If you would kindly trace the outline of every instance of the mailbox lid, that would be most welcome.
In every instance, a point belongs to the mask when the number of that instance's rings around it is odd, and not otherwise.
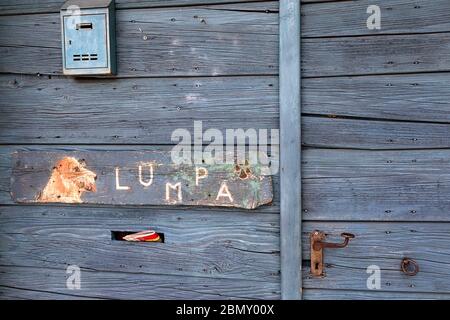
[[[106,8],[110,6],[115,1],[113,0],[70,0],[65,2],[61,8],[61,10],[66,10],[71,8],[72,7],[78,7],[81,9],[89,9],[102,8]]]
[[[108,47],[109,49],[107,26],[107,14],[84,14],[86,15],[63,16],[64,32],[64,57],[65,69],[86,69],[109,68]]]

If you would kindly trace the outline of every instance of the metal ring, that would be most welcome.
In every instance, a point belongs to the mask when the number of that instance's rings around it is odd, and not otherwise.
[[[401,269],[404,274],[408,276],[415,276],[419,271],[419,266],[417,262],[412,259],[408,258],[403,258],[402,262],[401,263]],[[411,265],[413,266],[412,270],[409,270]]]

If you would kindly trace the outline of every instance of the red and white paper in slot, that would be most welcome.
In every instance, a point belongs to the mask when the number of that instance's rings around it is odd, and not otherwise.
[[[160,238],[159,234],[152,230],[147,230],[149,231],[143,231],[136,233],[127,235],[123,237],[123,240],[133,242],[161,242],[161,238]]]

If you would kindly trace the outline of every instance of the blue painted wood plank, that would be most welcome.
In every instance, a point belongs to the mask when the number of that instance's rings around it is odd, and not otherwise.
[[[92,299],[135,300],[258,300],[265,299],[272,300],[279,299],[279,284],[272,282],[256,282],[243,279],[238,281],[234,279],[224,279],[182,276],[118,272],[106,272],[99,270],[81,269],[81,290],[69,290],[66,286],[67,276],[65,268],[32,268],[24,266],[1,266],[2,280],[6,287],[22,291],[19,297],[29,298],[33,292],[34,299],[56,298],[66,300],[75,297]],[[10,290],[3,290],[0,286],[0,299],[3,299],[3,293],[10,295]],[[13,294],[18,295],[17,291]]]
[[[446,0],[379,0],[375,1],[371,0],[353,0],[351,1],[326,1],[326,3],[320,3],[310,4],[302,6],[303,26],[302,33],[302,37],[335,37],[350,36],[417,33],[446,32],[450,31],[450,2]],[[381,28],[377,30],[368,30],[366,21],[372,15],[367,13],[367,9],[372,5],[376,5],[380,7],[381,13]]]
[[[431,122],[450,123],[450,93],[448,89],[450,85],[450,73],[426,73],[424,74],[347,77],[315,78],[304,79],[302,84],[303,88],[302,92],[303,100],[302,112],[311,115],[319,115],[367,118],[381,120],[401,120],[423,122]]]
[[[419,292],[415,293],[397,292],[390,292],[378,290],[344,290],[322,289],[304,289],[304,299],[307,300],[450,300],[450,294],[442,293],[423,293]]]
[[[249,3],[247,11],[233,10],[234,4],[227,5],[218,10],[212,10],[203,7],[189,6],[181,10],[170,8],[117,10],[117,55],[118,71],[117,76],[122,77],[160,76],[164,77],[185,76],[216,76],[238,74],[244,75],[257,74],[276,74],[278,59],[278,13],[270,11],[266,12],[259,7],[257,3]],[[62,74],[62,66],[59,13],[50,14],[21,15],[19,19],[15,16],[0,16],[0,72],[9,72],[51,74]],[[256,11],[249,11],[253,5]],[[31,27],[35,31],[29,33]]]
[[[170,7],[182,7],[198,5],[217,5],[231,3],[239,5],[239,3],[257,2],[262,0],[183,0],[116,0],[116,5],[117,9],[128,9]],[[27,13],[36,13],[59,12],[59,10],[66,0],[41,0],[37,2],[34,0],[3,0],[0,6],[0,15],[24,14]],[[318,2],[322,0],[314,0]]]
[[[300,172],[301,154],[301,124],[300,117],[301,113],[300,92],[300,5],[298,0],[280,0],[280,62],[279,69],[280,77],[279,81],[280,109],[280,209],[281,221],[280,225],[281,274],[281,290],[283,299],[301,299],[301,279],[300,275],[301,263],[301,255],[298,249],[300,244],[301,214],[301,202],[299,196],[301,192],[301,176]]]
[[[367,286],[367,280],[371,274],[366,272],[369,266],[378,266],[381,271],[380,291],[412,293],[450,293],[450,223],[400,222],[324,222],[310,222],[304,223],[302,245],[305,258],[309,257],[310,246],[309,241],[309,233],[317,229],[328,234],[327,241],[334,242],[341,242],[341,232],[349,232],[356,235],[346,248],[336,249],[325,249],[324,258],[326,276],[321,278],[310,276],[309,267],[304,268],[303,279],[305,288],[324,289],[355,290],[370,291]],[[401,260],[406,257],[415,260],[420,268],[416,276],[407,276],[401,270]],[[337,210],[335,214],[340,214]]]
[[[171,139],[172,131],[183,127],[193,132],[194,119],[202,122],[203,131],[213,128],[221,130],[225,135],[225,129],[238,128],[272,129],[278,128],[278,77],[213,77],[209,78],[101,79],[75,79],[59,77],[47,77],[0,75],[0,109],[2,113],[0,120],[0,143],[22,143],[25,139],[31,143],[68,143],[107,143],[130,144],[175,144]],[[33,119],[32,123],[23,120]]]
[[[242,212],[231,212],[227,214],[214,214],[213,212],[187,211],[185,209],[169,212],[136,208],[122,208],[118,207],[102,208],[47,206],[8,206],[4,207],[0,206],[0,237],[1,265],[9,265],[64,269],[68,265],[74,264],[87,269],[117,272],[156,274],[192,277],[205,277],[225,279],[245,279],[253,281],[279,284],[280,279],[279,232],[279,216],[275,214],[246,214]],[[149,229],[164,234],[164,243],[132,243],[112,240],[111,231],[140,231]]]

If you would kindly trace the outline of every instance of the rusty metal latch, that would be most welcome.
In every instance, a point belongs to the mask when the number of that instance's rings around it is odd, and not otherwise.
[[[349,240],[355,238],[354,234],[348,233],[342,233],[341,235],[344,239],[344,243],[329,243],[324,241],[326,238],[326,234],[321,231],[315,230],[310,234],[311,252],[311,274],[315,276],[324,276],[323,269],[323,248],[343,248],[347,246],[349,242]]]
[[[406,257],[402,259],[401,265],[401,269],[404,274],[408,276],[415,276],[419,271],[419,266],[417,262],[414,260]]]

